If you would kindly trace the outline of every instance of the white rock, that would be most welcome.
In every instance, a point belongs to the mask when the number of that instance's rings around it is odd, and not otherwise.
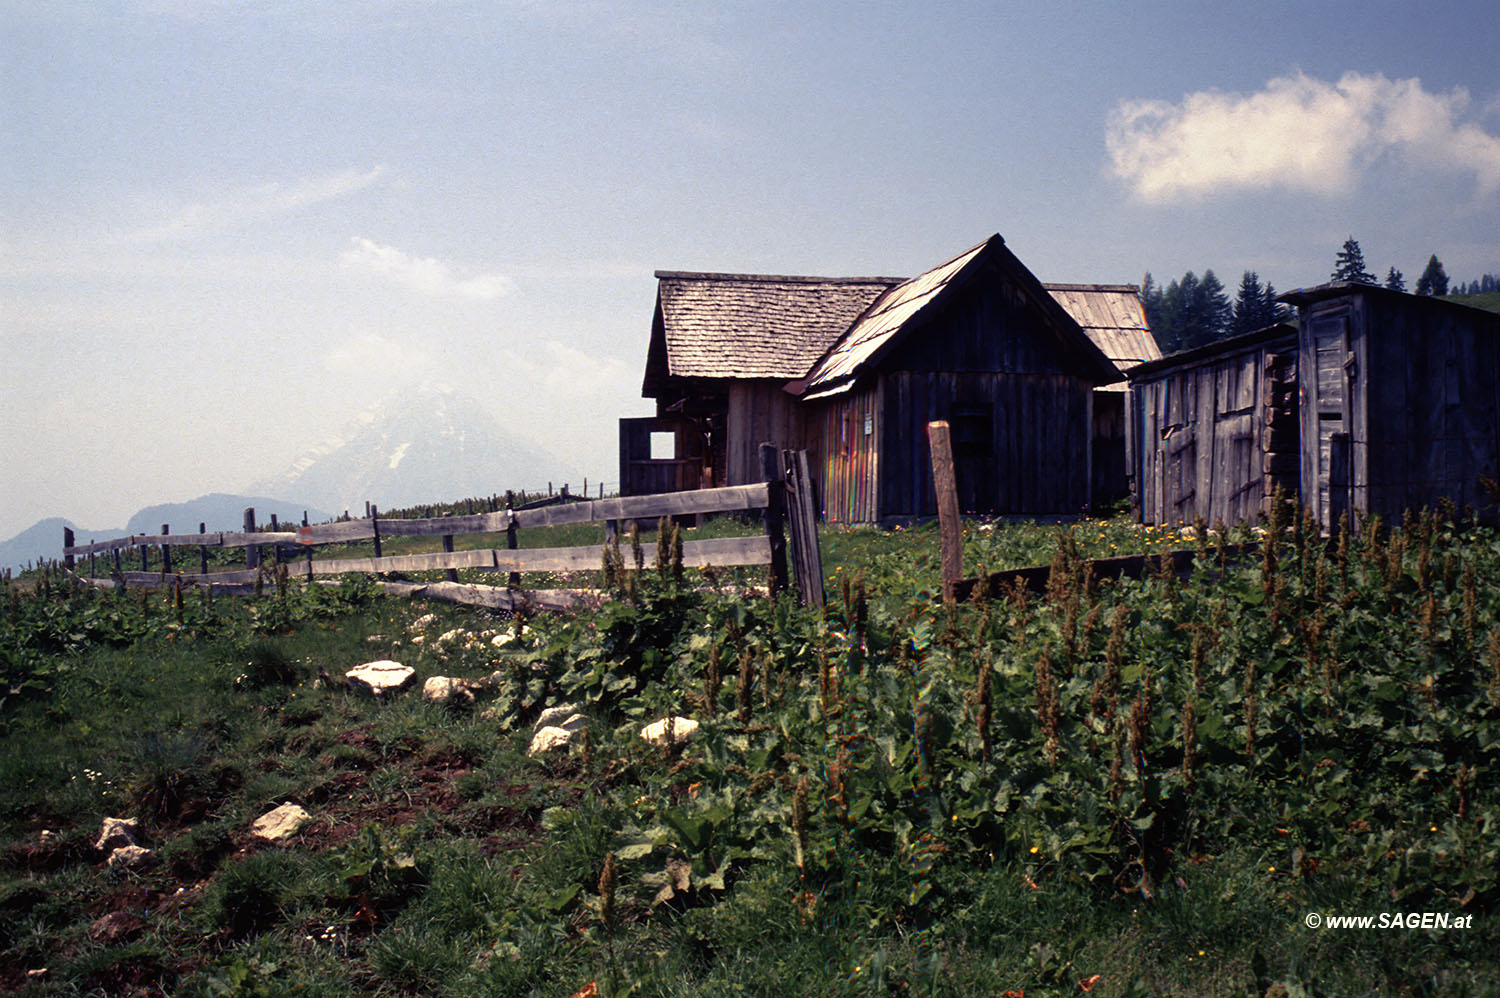
[[[489,679],[479,679],[475,680],[438,676],[426,679],[422,692],[422,698],[437,703],[446,703],[455,699],[471,703],[474,698],[474,691],[485,688],[489,683]]]
[[[117,866],[128,868],[133,868],[145,865],[151,861],[152,855],[151,851],[137,845],[124,845],[114,849],[108,859],[107,865],[112,867]]]
[[[100,834],[96,842],[95,848],[102,851],[121,846],[132,846],[137,844],[138,822],[136,818],[104,818],[102,824]]]
[[[298,805],[293,803],[286,803],[259,817],[252,825],[251,834],[266,841],[279,841],[296,833],[312,816]]]
[[[437,620],[436,615],[432,613],[428,613],[415,619],[408,627],[408,632],[415,633],[421,631]]]
[[[516,635],[513,629],[508,629],[495,635],[489,640],[493,647],[501,648],[515,641]],[[532,630],[528,627],[523,627],[521,633],[522,637],[528,636]]]
[[[544,727],[555,726],[579,713],[578,704],[566,703],[545,709],[541,712],[534,725],[534,732]]]
[[[700,723],[687,717],[676,716],[662,719],[645,726],[640,733],[641,738],[653,746],[664,747],[669,743],[669,725],[671,728],[671,744],[680,745],[687,743],[694,735]]]
[[[455,628],[444,633],[437,638],[435,644],[441,644],[452,643],[460,641],[469,633],[462,628]]]
[[[351,687],[359,687],[377,696],[389,692],[399,691],[412,681],[416,670],[391,660],[381,660],[368,663],[349,670],[344,674]]]
[[[571,742],[574,732],[561,727],[549,726],[540,728],[535,733],[528,751],[528,755],[536,755],[564,748]]]

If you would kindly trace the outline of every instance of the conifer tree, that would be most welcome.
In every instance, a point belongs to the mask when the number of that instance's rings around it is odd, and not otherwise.
[[[1441,263],[1433,253],[1416,286],[1417,295],[1443,296],[1448,294],[1448,278]]]
[[[1234,306],[1229,328],[1229,335],[1241,335],[1276,324],[1277,305],[1273,296],[1268,294],[1269,286],[1262,286],[1256,272],[1245,271]]]
[[[1406,290],[1403,274],[1393,266],[1389,268],[1384,287],[1389,290],[1401,292],[1405,292]]]
[[[1378,283],[1374,275],[1365,270],[1365,262],[1359,244],[1351,235],[1346,240],[1336,258],[1336,267],[1330,280],[1373,285]]]

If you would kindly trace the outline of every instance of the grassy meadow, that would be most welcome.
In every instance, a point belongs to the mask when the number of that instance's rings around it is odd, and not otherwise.
[[[1058,526],[969,522],[964,565],[972,573],[1051,563],[1045,594],[1001,584],[952,609],[941,604],[935,528],[824,530],[827,612],[744,593],[754,573],[682,574],[652,536],[643,538],[642,569],[573,612],[520,618],[382,596],[364,580],[306,588],[293,580],[244,600],[169,591],[94,592],[46,571],[4,585],[0,621],[0,991],[36,995],[1052,995],[1500,995],[1500,533],[1427,512],[1328,545],[1294,513],[1267,524],[1258,554],[1231,556],[1251,531],[1152,530],[1118,518]],[[1193,573],[1100,583],[1089,558],[1196,547]],[[416,668],[416,688],[383,701],[344,688],[345,669],[386,657]],[[95,844],[104,817],[137,817],[151,863],[112,868]],[[576,704],[589,728],[563,751],[527,754],[538,714],[560,703]],[[312,820],[280,845],[254,839],[250,823],[285,801],[307,808]],[[420,682],[434,675],[497,679],[468,703],[423,701]],[[698,721],[691,738],[661,747],[642,740],[641,726],[669,715]],[[1384,916],[1386,928],[1309,927],[1311,917]]]

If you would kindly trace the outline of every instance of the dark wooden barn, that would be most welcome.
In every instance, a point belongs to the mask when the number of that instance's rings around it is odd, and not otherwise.
[[[1343,511],[1397,518],[1407,510],[1434,506],[1444,499],[1481,509],[1494,506],[1483,483],[1500,475],[1500,316],[1436,298],[1341,282],[1287,293],[1280,299],[1299,307],[1299,349],[1301,377],[1302,497],[1326,528],[1336,525]]]
[[[1129,461],[1132,493],[1142,523],[1157,525],[1191,523],[1200,518],[1210,524],[1254,520],[1278,485],[1295,495],[1299,479],[1299,443],[1297,403],[1297,329],[1291,325],[1280,325],[1172,355],[1129,369]]]
[[[808,444],[821,468],[826,518],[833,522],[863,522],[889,518],[936,514],[926,427],[931,420],[947,420],[951,425],[960,504],[965,512],[1001,514],[1076,514],[1089,508],[1094,388],[1122,379],[1115,366],[996,235],[951,260],[882,294],[813,368],[799,388],[808,409]]]
[[[861,522],[934,513],[925,423],[943,417],[953,425],[963,508],[986,513],[1076,513],[1125,491],[1123,392],[1106,387],[1123,380],[1117,368],[1159,356],[1133,285],[1041,285],[996,235],[917,278],[830,278],[661,271],[642,394],[656,400],[656,416],[620,421],[622,492],[635,494],[759,481],[758,447],[762,441],[809,451],[827,518],[837,522]]]

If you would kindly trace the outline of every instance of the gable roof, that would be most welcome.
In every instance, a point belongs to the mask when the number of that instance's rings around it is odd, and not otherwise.
[[[1003,238],[997,234],[917,277],[901,283],[877,299],[814,367],[807,377],[802,397],[810,399],[842,391],[891,349],[912,329],[936,312],[952,291],[960,287],[989,261],[995,261],[1029,293],[1036,306],[1052,320],[1053,327],[1066,345],[1079,355],[1080,364],[1102,385],[1122,380],[1120,373],[1079,325],[1005,246]]]
[[[868,306],[902,279],[893,277],[816,277],[657,271],[658,293],[645,381],[645,394],[650,398],[667,377],[722,379],[758,378],[783,380],[801,378]]]

